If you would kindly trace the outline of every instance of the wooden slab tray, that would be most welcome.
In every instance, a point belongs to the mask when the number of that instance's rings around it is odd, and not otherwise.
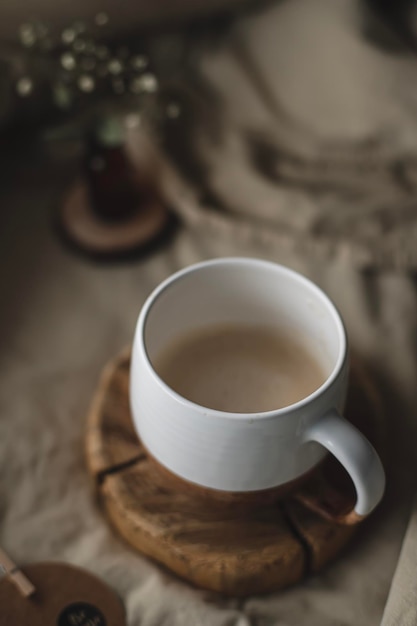
[[[83,181],[79,179],[70,189],[65,198],[60,211],[58,221],[59,231],[66,241],[78,250],[92,257],[105,259],[123,257],[133,253],[150,249],[166,236],[173,226],[173,217],[164,204],[155,197],[150,197],[144,205],[139,208],[137,212],[124,220],[116,221],[107,221],[99,216],[94,212],[90,203],[87,186]]]
[[[305,494],[301,492],[280,502],[272,502],[243,511],[235,507],[206,507],[189,493],[176,490],[164,478],[147,455],[136,434],[131,421],[128,394],[130,352],[126,351],[105,367],[88,416],[86,439],[87,463],[105,511],[113,527],[131,546],[160,563],[191,583],[210,590],[238,596],[271,592],[296,583],[309,574],[320,570],[340,553],[355,531],[355,527],[339,525],[323,519],[301,504]],[[359,362],[353,362],[346,416],[367,435],[381,454],[384,426],[382,408],[371,378]],[[330,457],[303,491],[323,489],[332,491],[341,507],[350,505],[353,494],[351,485],[337,461]]]

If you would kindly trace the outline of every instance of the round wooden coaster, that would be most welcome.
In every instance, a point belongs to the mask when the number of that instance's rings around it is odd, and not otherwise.
[[[86,184],[80,180],[74,184],[67,194],[61,209],[59,225],[65,237],[74,245],[86,253],[95,256],[113,256],[122,255],[148,246],[163,234],[170,221],[170,214],[166,207],[155,198],[151,198],[135,213],[124,220],[116,221],[107,221],[96,214],[93,210],[90,203]]]
[[[34,585],[36,591],[28,597],[23,596],[10,576],[6,576],[0,580],[0,626],[126,626],[125,611],[121,601],[111,588],[93,575],[80,568],[60,563],[35,563],[22,568],[23,572]]]
[[[233,506],[206,506],[190,492],[176,490],[148,457],[135,432],[131,420],[128,395],[130,357],[128,350],[107,366],[100,381],[88,418],[86,445],[88,468],[96,482],[99,495],[109,518],[118,533],[134,547],[195,585],[219,592],[240,596],[274,591],[297,582],[310,573],[321,569],[340,552],[354,533],[355,527],[340,525],[322,518],[309,510],[303,502],[311,489],[320,489],[327,495],[330,491],[333,500],[340,508],[351,506],[352,493],[351,486],[337,462],[330,458],[302,491],[280,502],[266,502],[249,510]],[[346,416],[366,433],[380,452],[384,430],[383,415],[378,396],[366,371],[356,362],[353,367]]]

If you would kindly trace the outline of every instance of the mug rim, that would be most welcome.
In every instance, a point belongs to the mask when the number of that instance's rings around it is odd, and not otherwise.
[[[263,419],[275,418],[295,412],[309,404],[328,390],[342,371],[348,355],[348,343],[345,325],[341,316],[336,306],[327,294],[311,280],[302,274],[284,265],[266,260],[248,257],[222,257],[199,262],[186,267],[172,274],[159,284],[151,293],[146,300],[141,310],[137,324],[136,339],[133,349],[138,349],[137,337],[141,342],[139,347],[143,352],[147,369],[162,389],[178,402],[192,409],[203,413],[208,416],[226,419],[244,420]],[[267,411],[244,413],[223,411],[204,406],[189,400],[171,388],[159,375],[154,368],[148,353],[145,338],[146,323],[152,307],[160,296],[170,287],[179,280],[206,267],[212,267],[217,265],[248,265],[271,269],[285,273],[295,280],[311,289],[324,301],[331,313],[336,323],[339,341],[339,353],[335,364],[331,372],[322,385],[307,396],[296,402],[287,406]]]

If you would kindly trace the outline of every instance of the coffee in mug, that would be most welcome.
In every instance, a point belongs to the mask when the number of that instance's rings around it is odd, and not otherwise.
[[[270,327],[230,324],[209,326],[198,330],[185,332],[173,340],[158,354],[153,363],[156,372],[172,389],[185,398],[201,406],[226,412],[253,413],[275,410],[291,405],[310,395],[325,382],[328,372],[308,348],[308,342],[290,332]]]

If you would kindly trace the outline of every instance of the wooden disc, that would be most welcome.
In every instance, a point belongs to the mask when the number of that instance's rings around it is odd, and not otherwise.
[[[23,597],[9,575],[0,580],[0,626],[92,626],[126,626],[125,611],[121,601],[115,592],[107,585],[87,571],[70,565],[58,563],[35,563],[21,569],[35,587],[35,593],[28,597]]]
[[[125,220],[117,221],[107,221],[99,217],[93,210],[90,203],[86,184],[79,180],[69,191],[63,203],[60,216],[60,226],[66,238],[73,244],[87,253],[98,256],[106,256],[124,254],[130,251],[146,247],[162,234],[170,221],[169,212],[163,203],[154,198],[149,198],[148,202],[133,215]]]
[[[86,444],[88,468],[96,482],[99,495],[109,519],[117,532],[134,547],[195,585],[223,593],[242,596],[270,592],[295,583],[311,572],[317,572],[338,554],[354,533],[355,527],[340,525],[326,520],[307,509],[295,495],[278,502],[266,502],[249,510],[237,507],[205,506],[187,490],[178,490],[156,469],[154,461],[148,457],[135,432],[131,419],[128,394],[130,356],[128,350],[105,368],[88,416]],[[382,410],[370,378],[358,363],[353,365],[348,403],[347,416],[372,439],[380,451],[383,429]],[[338,463],[329,458],[307,488],[320,489],[331,487],[342,503],[349,503],[352,496],[351,484],[338,469]]]

